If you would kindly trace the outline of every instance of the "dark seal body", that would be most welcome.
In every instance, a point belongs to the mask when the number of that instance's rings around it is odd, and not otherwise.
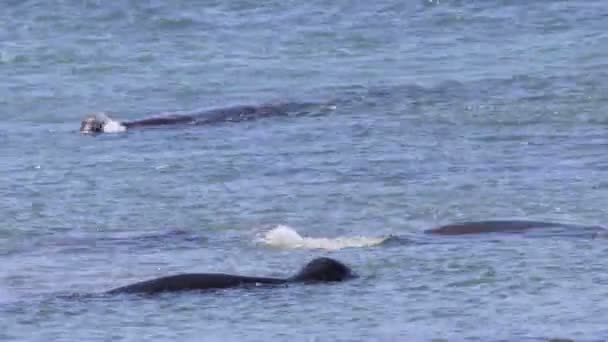
[[[307,103],[279,103],[275,104],[251,105],[242,105],[183,113],[164,113],[140,119],[127,121],[118,121],[103,113],[92,114],[86,117],[81,121],[80,132],[84,134],[115,133],[136,129],[173,126],[194,125],[204,125],[228,122],[237,122],[246,121],[276,116],[287,116],[291,114],[297,115],[315,109],[319,110],[328,109],[332,109],[331,105]]]
[[[123,293],[152,293],[169,292],[193,290],[219,289],[260,284],[268,284],[273,285],[286,283],[286,279],[252,277],[224,274],[199,274],[194,273],[190,274],[181,274],[163,277],[136,283],[111,290],[106,293],[110,294]]]
[[[329,258],[316,258],[311,261],[294,276],[287,278],[256,277],[215,273],[186,273],[162,277],[144,281],[120,287],[107,291],[106,294],[131,293],[153,294],[165,292],[190,291],[196,290],[201,291],[206,290],[265,285],[278,285],[292,283],[302,283],[335,282],[343,281],[356,276],[349,267],[336,260]]]
[[[423,231],[425,234],[438,235],[462,235],[473,234],[496,233],[523,233],[534,229],[559,231],[570,230],[580,233],[598,233],[605,232],[605,228],[598,226],[580,226],[569,224],[553,222],[518,220],[488,220],[484,221],[474,221],[449,224]]]
[[[214,109],[187,114],[174,114],[160,115],[143,119],[123,122],[123,125],[129,129],[156,126],[187,124],[197,125],[218,123],[221,122],[237,122],[263,118],[265,117],[287,115],[289,106],[278,104],[276,105],[265,105],[257,106],[245,105]]]

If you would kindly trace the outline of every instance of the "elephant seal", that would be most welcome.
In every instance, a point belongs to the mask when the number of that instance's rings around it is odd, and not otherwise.
[[[265,117],[276,116],[287,116],[291,110],[298,110],[312,105],[308,104],[284,103],[286,104],[269,104],[257,106],[249,105],[244,105],[200,111],[185,114],[167,113],[131,121],[125,121],[115,120],[105,113],[97,113],[89,115],[81,121],[80,132],[84,134],[114,133],[123,132],[138,128],[159,127],[173,125],[200,125],[224,122],[233,122],[253,120]]]
[[[327,257],[322,257],[314,259],[304,266],[298,273],[291,277],[287,278],[278,278],[258,277],[235,275],[216,273],[187,273],[168,276],[158,278],[135,283],[107,291],[106,294],[134,293],[145,294],[153,294],[165,292],[170,292],[220,289],[251,286],[266,285],[276,285],[292,283],[308,283],[331,282],[340,282],[357,276],[349,267],[338,261]]]
[[[537,221],[517,220],[486,220],[484,221],[474,221],[455,223],[445,225],[424,231],[425,234],[436,235],[463,235],[472,234],[495,233],[522,233],[533,229],[552,230],[565,230],[572,229],[581,234],[588,233],[600,234],[607,231],[604,227],[598,226],[582,226],[562,223]]]

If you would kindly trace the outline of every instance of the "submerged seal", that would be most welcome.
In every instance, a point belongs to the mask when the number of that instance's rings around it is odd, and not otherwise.
[[[132,284],[110,290],[105,293],[109,294],[132,293],[153,294],[157,293],[168,292],[220,289],[248,286],[267,285],[273,285],[295,283],[340,282],[356,276],[349,267],[338,261],[327,257],[315,258],[302,268],[298,273],[291,277],[287,278],[278,278],[258,277],[235,275],[216,273],[186,273],[162,277]]]
[[[463,235],[472,234],[495,233],[522,233],[533,229],[552,230],[565,230],[572,229],[577,233],[583,234],[585,233],[600,234],[607,231],[604,227],[598,226],[581,226],[563,223],[526,220],[487,220],[483,221],[474,221],[449,224],[423,231],[425,234],[438,235]]]
[[[290,109],[305,106],[307,104],[275,104],[271,105],[251,106],[249,105],[237,106],[207,110],[185,114],[176,114],[174,113],[149,117],[137,120],[129,121],[121,121],[110,118],[106,113],[97,113],[89,115],[81,121],[80,132],[86,134],[111,133],[122,132],[136,128],[157,127],[171,125],[194,125],[209,124],[223,122],[233,122],[257,119],[265,117],[287,115]]]

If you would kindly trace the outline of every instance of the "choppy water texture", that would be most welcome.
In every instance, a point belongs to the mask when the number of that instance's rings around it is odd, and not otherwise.
[[[607,339],[608,240],[567,236],[418,239],[424,229],[455,221],[497,218],[519,218],[605,225],[608,188],[608,6],[607,1],[247,1],[30,1],[5,1],[0,12],[0,197],[0,339],[27,341],[166,340],[211,341],[331,341],[518,340],[560,337],[587,340]],[[177,272],[220,272],[287,277],[315,256],[331,256],[348,264],[363,277],[344,284],[230,291],[210,296],[197,294],[167,295],[155,299],[117,298],[76,299],[62,294],[97,292],[147,278]],[[175,130],[153,130],[92,137],[78,135],[79,121],[89,112],[103,110],[129,120],[153,113],[272,102],[335,103],[334,111],[311,110],[304,115]],[[398,243],[381,243],[389,235],[402,237]]]

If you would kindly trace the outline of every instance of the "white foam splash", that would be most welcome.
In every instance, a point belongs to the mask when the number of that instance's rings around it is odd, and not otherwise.
[[[266,232],[260,239],[260,241],[270,246],[282,248],[295,248],[314,249],[337,250],[345,248],[355,248],[368,247],[378,245],[385,241],[388,237],[370,237],[358,236],[348,237],[326,238],[321,238],[303,237],[294,229],[285,225],[279,225],[274,228]]]
[[[126,131],[126,127],[121,123],[106,116],[105,125],[104,123],[103,129],[104,133],[119,133],[124,132]]]

